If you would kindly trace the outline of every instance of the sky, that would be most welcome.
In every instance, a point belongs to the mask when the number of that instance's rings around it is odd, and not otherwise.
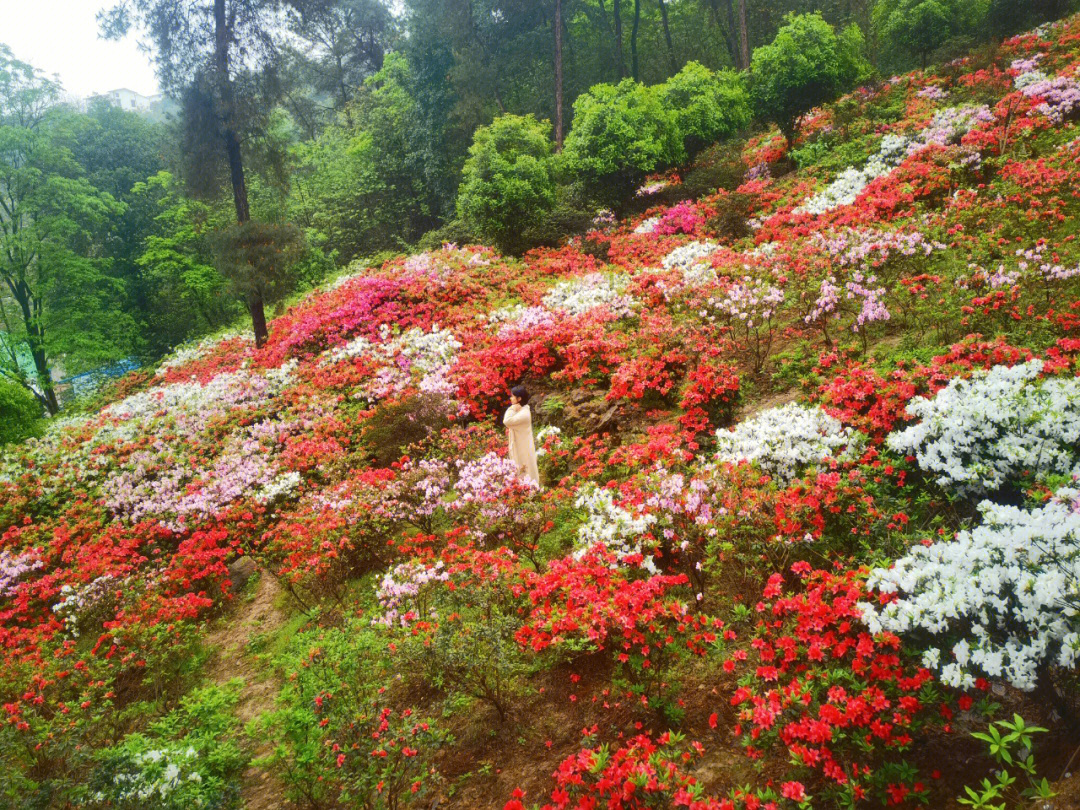
[[[99,38],[96,13],[104,7],[113,5],[111,0],[0,0],[0,42],[8,45],[16,58],[33,65],[49,76],[56,74],[67,92],[80,98],[121,88],[127,88],[145,95],[158,93],[158,85],[149,56],[138,49],[135,31],[122,41],[106,41]]]

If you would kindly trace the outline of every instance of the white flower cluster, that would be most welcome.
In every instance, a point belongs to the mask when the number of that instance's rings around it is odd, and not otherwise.
[[[136,801],[142,803],[166,799],[186,782],[197,783],[202,782],[202,776],[194,766],[198,753],[190,746],[183,748],[177,746],[172,748],[152,749],[136,754],[131,763],[139,770],[135,772],[121,771],[113,776],[113,789],[107,793],[99,791],[92,798],[98,802],[108,802],[114,806]]]
[[[1075,378],[1038,380],[1044,364],[1038,359],[1010,367],[1001,365],[975,372],[970,379],[955,378],[932,399],[922,397],[911,400],[906,410],[921,421],[889,436],[886,443],[894,451],[915,456],[921,468],[935,474],[939,484],[956,488],[962,495],[995,491],[1026,470],[1039,476],[1080,472],[1080,382]]]
[[[984,522],[970,531],[960,531],[953,540],[915,546],[889,569],[873,570],[867,584],[882,592],[899,594],[897,599],[882,607],[862,603],[863,617],[871,632],[928,633],[943,642],[925,649],[922,660],[927,668],[938,671],[944,684],[969,689],[978,675],[1005,680],[1025,692],[1035,687],[1040,664],[1051,659],[1063,667],[1074,667],[1080,655],[1080,616],[1076,607],[1080,591],[1080,513],[1069,500],[1059,497],[1032,511],[984,501],[980,506]],[[1075,490],[1061,490],[1058,495],[1075,496]]]
[[[651,550],[642,547],[642,537],[657,519],[652,514],[636,515],[615,503],[615,496],[612,490],[593,485],[580,491],[574,506],[585,511],[587,520],[578,528],[578,542],[574,557],[580,559],[594,545],[603,544],[613,553],[622,558],[642,554],[641,567],[653,574],[659,573],[652,556]]]
[[[500,338],[505,338],[519,332],[524,332],[553,325],[556,321],[555,315],[544,307],[538,306],[527,306],[522,303],[497,309],[487,314],[486,318],[490,323],[499,325],[498,334]]]
[[[289,471],[278,475],[266,484],[257,489],[254,496],[256,501],[265,505],[290,496],[298,489],[302,482],[300,474],[295,471]]]
[[[547,425],[542,427],[537,431],[535,440],[536,446],[536,452],[538,456],[546,455],[547,450],[543,445],[546,439],[550,436],[556,436],[560,444],[562,441],[562,433],[561,429],[553,425]]]
[[[956,140],[979,124],[993,118],[986,106],[976,107],[954,107],[937,111],[929,125],[913,137],[889,133],[883,137],[877,153],[870,157],[862,168],[850,167],[844,170],[824,189],[796,208],[793,213],[819,215],[838,207],[853,204],[865,188],[874,180],[889,173],[898,166],[910,155],[930,144],[943,144]]]
[[[660,216],[653,216],[644,220],[634,229],[633,233],[639,235],[649,234],[653,233],[660,222]]]
[[[561,311],[572,316],[580,315],[600,306],[608,306],[617,316],[626,316],[633,312],[635,303],[632,297],[624,294],[630,279],[624,274],[612,274],[592,273],[577,279],[560,281],[544,296],[543,303],[548,309]]]
[[[865,436],[845,426],[819,408],[789,403],[783,406],[766,410],[728,430],[723,428],[716,433],[717,442],[716,457],[719,461],[734,463],[745,461],[757,463],[762,470],[785,482],[793,480],[805,466],[819,462],[828,457],[843,459],[857,457],[865,442]]]
[[[718,248],[718,244],[711,241],[691,241],[674,249],[663,258],[662,267],[666,270],[679,269],[682,275],[681,283],[666,287],[665,294],[684,288],[698,288],[716,283],[718,277],[709,260]]]
[[[838,207],[853,204],[859,195],[873,180],[890,172],[906,158],[909,141],[906,137],[893,134],[888,134],[883,137],[877,154],[871,156],[862,168],[849,167],[839,173],[835,179],[823,190],[795,209],[793,213],[819,215]]]

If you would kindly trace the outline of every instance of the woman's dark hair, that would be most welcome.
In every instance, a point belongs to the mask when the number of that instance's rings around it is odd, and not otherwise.
[[[524,405],[528,404],[530,396],[529,393],[525,387],[520,385],[512,388],[510,392],[511,394],[521,400],[521,404]]]

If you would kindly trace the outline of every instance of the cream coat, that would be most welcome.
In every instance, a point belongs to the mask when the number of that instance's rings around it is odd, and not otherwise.
[[[511,406],[505,413],[502,423],[506,426],[509,444],[509,458],[515,462],[523,475],[531,480],[539,486],[540,484],[534,440],[531,421],[531,412],[528,405],[518,408]]]

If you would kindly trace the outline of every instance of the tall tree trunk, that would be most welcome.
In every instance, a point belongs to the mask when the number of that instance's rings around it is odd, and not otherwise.
[[[746,0],[738,0],[738,33],[739,49],[741,64],[741,69],[748,69],[750,65],[750,58],[748,38]]]
[[[23,315],[24,326],[27,336],[27,341],[35,367],[37,382],[41,392],[33,391],[37,398],[51,415],[56,415],[60,409],[51,376],[44,340],[44,329],[41,324],[42,311],[40,303],[34,299],[25,283],[21,283],[12,288],[9,282],[10,287]]]
[[[671,74],[677,73],[678,68],[675,57],[669,24],[668,11],[665,0],[658,0],[660,9],[663,28],[668,54]]]
[[[608,19],[604,0],[598,0],[598,6],[601,24],[603,32],[613,41],[614,37],[610,23]],[[603,52],[601,52],[601,67],[602,75],[606,76],[614,66],[612,60],[605,58]]]
[[[744,59],[740,28],[736,20],[735,5],[735,0],[726,0],[727,36],[726,35],[733,61],[737,70],[745,70],[749,64],[748,59]],[[739,0],[740,6],[745,12],[744,0]]]
[[[618,80],[620,80],[626,76],[623,54],[622,19],[621,14],[621,0],[613,0],[614,29],[616,52],[616,67]]]
[[[555,91],[555,131],[556,149],[561,151],[564,136],[563,129],[563,31],[562,20],[562,0],[555,0],[554,19],[553,23],[554,29],[554,69]]]
[[[238,225],[243,225],[251,219],[239,135],[237,131],[238,116],[234,90],[229,73],[229,59],[228,52],[230,32],[226,17],[225,0],[214,0],[215,39],[215,64],[220,93],[224,126],[223,130]],[[248,291],[248,307],[251,315],[256,347],[261,349],[268,337],[262,294],[257,291]]]
[[[635,81],[639,81],[639,69],[637,43],[637,39],[640,23],[640,0],[634,0],[634,13],[631,36],[632,77]]]

